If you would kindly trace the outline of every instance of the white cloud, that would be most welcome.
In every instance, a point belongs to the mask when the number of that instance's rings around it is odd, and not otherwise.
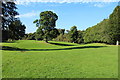
[[[103,3],[96,3],[92,6],[99,7],[103,7],[107,4]]]
[[[105,5],[99,4],[94,4],[95,7],[103,7]]]
[[[19,17],[22,18],[20,17],[24,18],[22,17],[27,18],[35,16],[38,16],[40,12],[36,11],[38,12],[33,11],[28,13],[22,14],[21,14],[15,17]]]
[[[45,3],[49,2],[58,3],[82,3],[95,2],[119,2],[119,0],[16,0],[16,3],[19,4],[27,4],[31,2],[33,3],[37,2],[36,3],[40,2]]]
[[[43,12],[41,11],[34,11],[30,12],[27,13],[23,14],[22,14],[15,16],[16,18],[20,17],[21,18],[28,18],[36,16],[39,16],[40,12]],[[53,10],[43,10],[46,11],[51,11],[56,13],[58,13]]]

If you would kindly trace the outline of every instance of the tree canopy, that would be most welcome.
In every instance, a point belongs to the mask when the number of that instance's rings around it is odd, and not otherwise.
[[[7,41],[9,39],[15,40],[16,39],[21,39],[21,37],[23,37],[25,33],[25,28],[26,28],[24,24],[23,26],[20,20],[18,20],[20,19],[15,17],[20,14],[16,11],[17,8],[15,3],[14,2],[2,1],[2,13],[1,18],[2,16],[2,27],[0,29],[2,32],[2,41]]]
[[[115,41],[120,41],[120,6],[118,6],[114,9],[113,13],[109,16],[109,19],[105,19],[96,25],[92,27],[87,28],[85,32],[84,38],[84,42],[86,43],[93,42],[101,42],[105,43],[114,44],[117,42]]]
[[[51,39],[57,37],[57,33],[58,33],[57,29],[55,29],[56,25],[56,20],[58,19],[58,15],[57,17],[56,13],[54,13],[51,11],[43,11],[45,12],[41,12],[40,15],[40,19],[36,19],[33,23],[36,23],[36,27],[38,27],[37,32],[41,32],[43,32],[38,35],[44,34],[43,35],[44,37],[43,38],[47,43],[49,39],[50,41]],[[40,30],[41,31],[39,31],[39,30]],[[56,35],[55,36],[55,34],[56,34]]]
[[[68,31],[70,42],[75,42],[73,43],[77,42],[77,37],[78,35],[77,28],[78,27],[75,26],[71,27],[71,28],[69,32]]]

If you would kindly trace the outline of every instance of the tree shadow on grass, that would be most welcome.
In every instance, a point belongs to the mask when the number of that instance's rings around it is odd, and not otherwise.
[[[71,44],[67,44],[59,43],[49,42],[50,44],[62,46],[76,46]]]
[[[4,42],[7,43],[15,43],[17,41],[4,41],[3,44]]]
[[[68,50],[81,49],[92,48],[96,48],[107,47],[105,46],[89,46],[75,47],[66,48],[54,49],[23,49],[14,47],[2,46],[2,50],[13,51],[49,51],[62,50]]]
[[[3,46],[2,45],[2,50],[15,51],[27,51],[29,49],[23,49],[15,47]]]

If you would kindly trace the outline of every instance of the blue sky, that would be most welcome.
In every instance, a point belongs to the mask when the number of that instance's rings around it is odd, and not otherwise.
[[[19,14],[20,19],[23,23],[24,24],[25,24],[27,28],[26,29],[26,33],[30,33],[35,32],[37,28],[36,28],[34,23],[33,25],[33,21],[36,19],[39,19],[39,16],[40,12],[49,10],[54,12],[58,15],[58,19],[56,23],[56,28],[66,29],[67,30],[71,28],[71,27],[75,25],[80,30],[84,30],[98,23],[104,19],[108,18],[111,13],[112,13],[114,9],[118,4],[118,2],[60,2],[62,3],[58,2],[54,2],[50,1],[52,2],[30,2],[24,3],[24,2],[20,4],[17,4],[18,11],[20,15]]]

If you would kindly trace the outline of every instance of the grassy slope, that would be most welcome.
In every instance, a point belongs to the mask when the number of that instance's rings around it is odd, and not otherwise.
[[[8,46],[16,49],[17,51],[11,50],[3,50],[2,57],[3,55],[3,78],[116,78],[118,74],[118,65],[117,46],[108,45],[96,43],[92,44],[81,45],[72,43],[60,42],[52,42],[51,40],[51,44],[45,43],[41,41],[30,41],[26,40],[28,41],[17,41],[14,43],[3,43],[3,46]],[[23,51],[19,50],[20,49],[24,49]],[[18,49],[15,48],[15,47],[20,48]]]

